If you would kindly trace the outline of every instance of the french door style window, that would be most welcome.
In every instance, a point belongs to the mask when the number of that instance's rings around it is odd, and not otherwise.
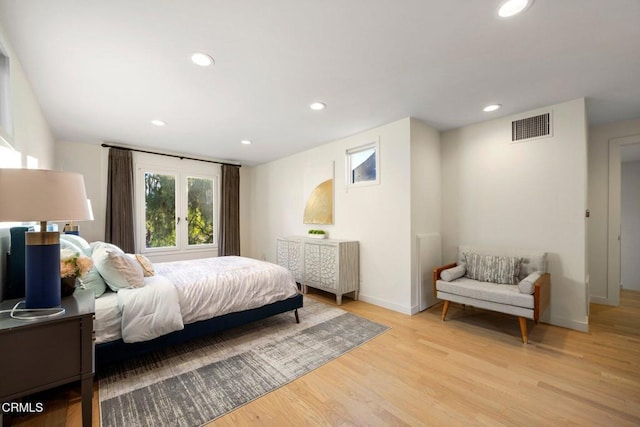
[[[177,176],[150,172],[144,172],[145,190],[145,247],[150,248],[177,247],[176,232],[179,219],[176,210],[176,184]]]
[[[213,180],[209,178],[187,177],[187,216],[186,218],[188,226],[188,245],[192,245],[213,244],[214,230],[213,224],[214,214],[213,191],[214,191]]]
[[[139,168],[139,180],[144,180],[144,200],[142,204],[144,224],[138,224],[139,233],[144,234],[144,251],[167,250],[179,250],[191,248],[214,246],[215,238],[216,203],[215,180],[213,176],[194,175],[178,172],[155,170]]]

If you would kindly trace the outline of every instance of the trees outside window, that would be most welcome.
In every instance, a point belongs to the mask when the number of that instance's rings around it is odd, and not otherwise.
[[[195,176],[186,173],[155,170],[147,168],[140,168],[139,176],[144,182],[144,250],[179,250],[207,246],[214,246],[215,238],[216,211],[215,206],[216,193],[215,178],[211,176]]]

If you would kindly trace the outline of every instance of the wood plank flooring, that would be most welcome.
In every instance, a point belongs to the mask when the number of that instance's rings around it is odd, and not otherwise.
[[[640,292],[622,291],[620,307],[591,305],[589,334],[548,325],[529,322],[529,345],[522,345],[517,318],[452,304],[446,322],[440,320],[442,306],[438,305],[415,316],[407,316],[362,302],[345,299],[341,308],[393,328],[379,337],[285,386],[211,423],[217,426],[268,425],[372,425],[483,425],[494,426],[533,425],[640,426]],[[5,418],[5,426],[81,426],[79,385],[54,390],[38,397],[45,400],[46,413],[29,417]],[[333,305],[333,296],[314,292],[308,296]],[[96,387],[93,425],[99,426],[99,407]]]

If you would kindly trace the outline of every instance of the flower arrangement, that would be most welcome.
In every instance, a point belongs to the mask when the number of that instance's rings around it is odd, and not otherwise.
[[[76,276],[74,277],[81,277],[92,269],[93,265],[93,260],[89,257],[80,255],[80,254],[70,249],[62,249],[60,256],[60,274],[61,278]]]

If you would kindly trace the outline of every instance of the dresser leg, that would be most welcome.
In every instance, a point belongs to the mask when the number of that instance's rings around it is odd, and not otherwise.
[[[82,423],[83,427],[92,427],[92,403],[93,393],[93,376],[92,374],[85,377],[81,380],[82,411]]]
[[[341,305],[342,303],[342,295],[340,294],[341,295],[336,295],[336,301],[337,305]]]

